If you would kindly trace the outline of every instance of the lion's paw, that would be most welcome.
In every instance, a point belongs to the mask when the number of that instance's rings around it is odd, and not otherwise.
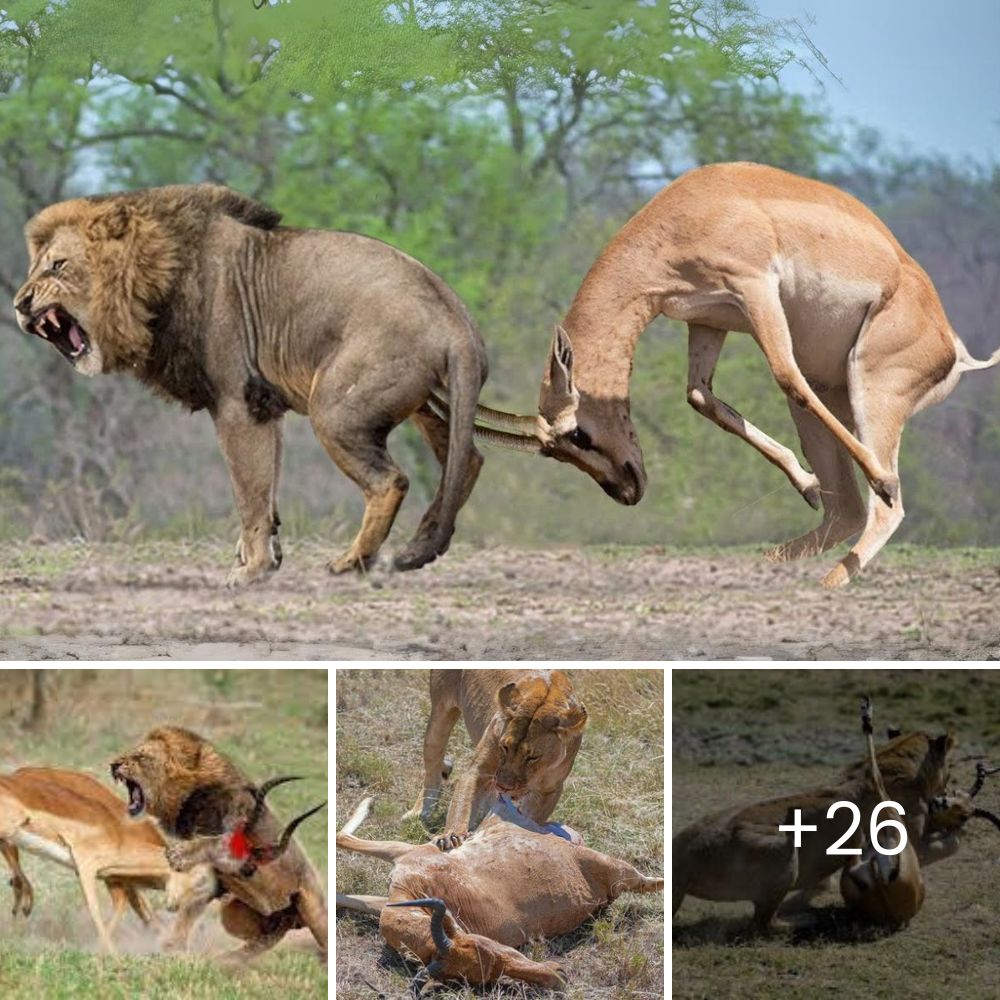
[[[434,843],[437,848],[444,852],[455,849],[460,846],[469,836],[468,831],[447,831],[434,839]]]
[[[327,570],[334,575],[338,575],[354,571],[360,573],[367,571],[375,563],[376,555],[365,556],[360,554],[353,548],[327,563]]]
[[[173,871],[182,872],[189,870],[193,865],[188,856],[185,845],[177,843],[174,843],[167,846],[165,853],[168,864]]]
[[[256,566],[236,565],[230,570],[225,583],[227,589],[238,589],[264,579],[278,568],[278,564],[273,562],[260,564]]]

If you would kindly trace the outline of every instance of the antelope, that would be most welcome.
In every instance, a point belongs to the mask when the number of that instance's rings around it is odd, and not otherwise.
[[[932,281],[875,214],[850,195],[824,183],[753,163],[722,163],[695,168],[667,186],[624,225],[591,267],[555,335],[541,386],[537,415],[523,416],[478,406],[479,436],[489,442],[569,462],[593,477],[614,500],[629,506],[642,499],[647,480],[642,453],[630,415],[629,382],[635,345],[643,329],[658,315],[688,324],[689,348],[687,400],[696,411],[749,444],[784,473],[808,504],[824,513],[819,527],[769,550],[767,557],[778,562],[821,553],[861,533],[850,552],[822,578],[825,588],[842,587],[875,557],[904,517],[897,462],[902,429],[910,415],[948,396],[964,372],[989,368],[1000,362],[1000,349],[984,362],[974,359],[949,324]],[[765,434],[712,392],[713,374],[728,331],[750,333],[762,351],[777,384],[785,394],[810,471],[805,470],[791,450]],[[855,462],[869,483],[867,504],[863,503],[854,474]],[[446,399],[433,404],[446,412]]]
[[[172,872],[166,860],[164,838],[151,820],[132,821],[127,815],[125,805],[106,787],[85,773],[54,768],[28,767],[0,777],[0,849],[10,869],[14,901],[12,914],[31,915],[35,893],[19,862],[21,849],[76,871],[84,898],[102,945],[109,954],[117,953],[112,939],[128,905],[147,926],[153,921],[153,914],[139,890],[151,888],[167,890],[167,908],[180,913],[162,947],[168,950],[183,948],[193,924],[216,893],[216,882],[210,868],[202,864],[183,874]],[[103,881],[113,901],[113,916],[105,927],[97,900],[97,880]]]
[[[627,891],[644,893],[662,891],[663,879],[644,876],[627,863],[580,845],[579,834],[557,824],[540,825],[518,811],[507,796],[501,795],[479,828],[460,846],[443,855],[434,844],[366,841],[352,835],[366,816],[372,799],[364,800],[337,836],[337,847],[393,862],[387,897],[337,895],[337,906],[378,915],[380,933],[395,951],[415,954],[426,967],[426,974],[436,980],[464,979],[471,983],[490,983],[504,976],[556,989],[565,984],[565,974],[557,962],[533,962],[515,949],[532,938],[567,933],[582,924],[591,914]]]

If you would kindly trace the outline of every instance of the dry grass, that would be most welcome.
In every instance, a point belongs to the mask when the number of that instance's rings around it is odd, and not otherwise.
[[[589,847],[626,859],[646,875],[661,874],[663,869],[663,675],[661,671],[577,670],[572,681],[588,707],[590,721],[577,761],[553,818],[580,831]],[[359,832],[364,838],[424,841],[428,837],[418,820],[400,821],[421,788],[421,747],[429,706],[427,670],[340,670],[336,673],[338,826],[343,824],[356,804],[367,795],[375,796],[373,811]],[[568,1000],[623,1000],[663,996],[663,899],[657,895],[623,896],[572,934],[530,945],[524,951],[536,960],[559,959],[569,972]],[[347,913],[337,916],[337,1000],[376,1000],[379,993],[392,998],[405,996],[414,972],[383,944],[374,919]],[[342,852],[335,870],[339,891],[378,895],[386,893],[388,864]],[[549,993],[506,982],[488,989],[444,989],[435,994],[441,1000],[480,998],[512,999]],[[457,775],[472,751],[461,722],[454,730],[449,746]],[[448,807],[446,797],[437,811],[437,827]]]

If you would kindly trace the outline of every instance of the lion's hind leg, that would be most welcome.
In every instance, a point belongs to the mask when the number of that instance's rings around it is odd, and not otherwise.
[[[381,371],[360,358],[338,356],[335,364],[328,364],[317,372],[309,402],[309,417],[317,437],[339,469],[359,486],[364,496],[365,509],[361,528],[349,548],[327,564],[333,574],[366,570],[374,561],[393,524],[399,508],[408,491],[408,479],[389,454],[386,445],[389,432],[420,404],[420,390],[408,380],[393,384],[393,397],[387,399]]]

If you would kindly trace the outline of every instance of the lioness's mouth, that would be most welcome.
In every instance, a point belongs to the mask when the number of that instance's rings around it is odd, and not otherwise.
[[[90,352],[90,341],[86,332],[78,321],[59,305],[53,305],[33,315],[31,319],[25,327],[26,332],[39,337],[53,344],[67,360],[74,364]]]

